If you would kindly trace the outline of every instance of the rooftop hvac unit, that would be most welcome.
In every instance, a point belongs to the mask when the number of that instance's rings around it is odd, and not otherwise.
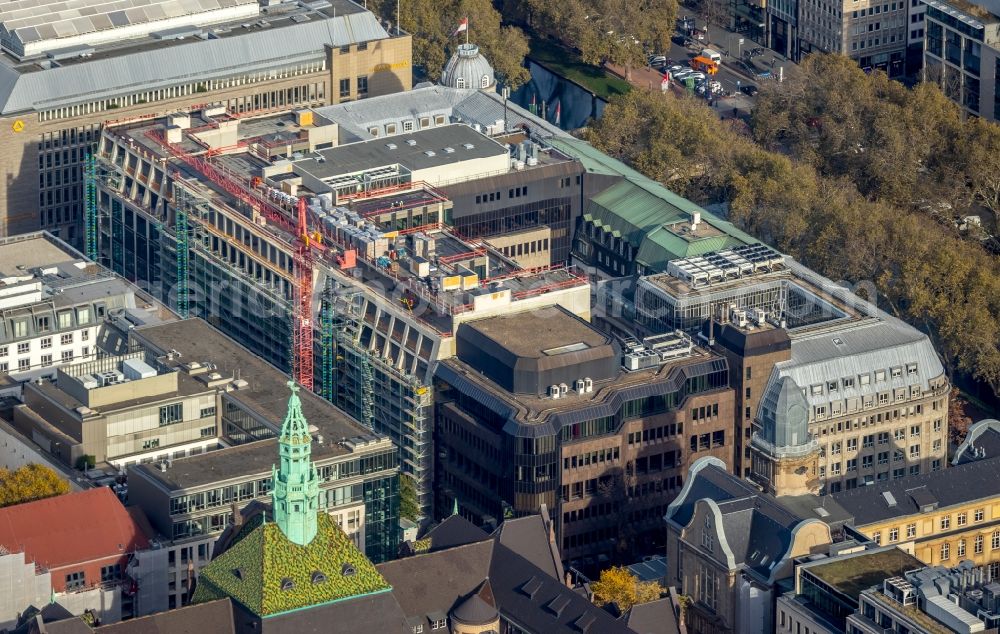
[[[567,384],[565,383],[560,383],[559,386],[560,391],[561,395],[566,395],[568,392],[569,388]]]
[[[98,377],[94,375],[85,375],[80,377],[80,381],[84,388],[88,390],[97,388],[101,385],[100,381]]]
[[[578,379],[575,383],[575,388],[578,394],[584,394],[586,387],[585,381],[582,379]]]
[[[767,321],[767,312],[762,309],[757,308],[753,308],[750,312],[750,318],[755,324],[763,326]]]
[[[585,391],[589,393],[593,391],[593,382],[592,378],[588,377],[584,379],[585,387]]]
[[[153,367],[141,360],[137,359],[130,359],[122,362],[122,368],[125,378],[129,380],[136,380],[148,378],[156,376],[156,371]]]
[[[560,386],[556,385],[551,385],[549,388],[549,396],[554,399],[560,398],[561,394]]]
[[[101,387],[120,383],[124,382],[125,378],[123,373],[114,370],[100,373],[101,374],[96,375],[99,381]]]
[[[738,309],[733,310],[730,317],[732,322],[739,327],[746,327],[748,324],[748,319],[746,311]]]

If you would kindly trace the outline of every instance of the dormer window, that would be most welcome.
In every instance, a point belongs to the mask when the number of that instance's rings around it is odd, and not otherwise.
[[[314,571],[311,576],[311,580],[312,584],[317,585],[326,582],[327,578],[322,572],[318,571]]]
[[[341,572],[342,576],[347,577],[353,576],[356,572],[355,567],[351,564],[345,562],[342,566]]]
[[[286,577],[281,579],[280,586],[282,591],[289,591],[293,590],[295,585],[293,580]]]
[[[460,89],[464,89],[466,87],[465,82],[465,78],[463,77],[458,77],[456,80],[456,87]]]
[[[490,83],[488,75],[483,75],[481,79],[481,88],[486,89],[484,88],[488,88]]]

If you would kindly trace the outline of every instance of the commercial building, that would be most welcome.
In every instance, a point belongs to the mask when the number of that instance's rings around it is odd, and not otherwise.
[[[478,231],[482,235],[519,231],[523,241],[498,242],[459,234],[452,201],[437,184],[461,181],[443,187],[480,183],[479,199],[509,215],[519,213],[517,199],[531,198],[534,185],[496,179],[543,173],[547,183],[567,184],[567,201],[573,198],[571,172],[580,165],[545,143],[543,137],[493,128],[484,132],[436,113],[411,119],[394,111],[395,123],[372,124],[379,137],[349,116],[343,126],[318,111],[302,110],[258,118],[238,118],[218,109],[206,108],[172,117],[107,128],[98,150],[99,163],[107,172],[99,187],[101,259],[117,272],[150,283],[152,292],[184,314],[198,315],[278,367],[295,371],[291,352],[316,359],[308,380],[320,393],[372,429],[389,436],[400,446],[403,472],[414,479],[422,514],[431,516],[433,370],[437,362],[454,354],[454,333],[465,320],[559,304],[589,318],[590,290],[586,280],[561,265],[525,270],[516,259],[559,250],[552,217],[532,213],[530,220]],[[297,312],[313,322],[308,344],[294,327]],[[306,230],[298,230],[298,200],[304,200]],[[301,259],[302,235],[309,235],[309,264]],[[300,294],[312,297],[311,288],[320,299],[304,309]],[[356,113],[356,107],[339,106],[325,113]],[[466,96],[464,103],[495,100]],[[555,202],[568,215],[571,203]]]
[[[54,375],[56,367],[90,361],[96,358],[100,347],[114,349],[114,342],[108,342],[108,330],[126,330],[133,325],[173,319],[172,313],[135,287],[98,265],[87,261],[81,253],[44,231],[0,239],[0,373],[9,373],[21,379],[44,375]]]
[[[128,511],[109,488],[103,487],[0,509],[0,573],[4,581],[4,590],[0,595],[0,628],[13,628],[30,606],[40,609],[55,602],[77,617],[89,611],[91,617],[103,623],[112,623],[137,614],[132,578],[128,575],[129,563],[151,549],[151,536],[144,518]]]
[[[735,423],[742,451],[738,467],[777,495],[796,495],[823,490],[831,492],[943,469],[947,453],[946,417],[949,385],[942,366],[927,336],[766,246],[749,245],[670,262],[667,272],[638,279],[635,289],[636,318],[644,332],[669,332],[677,329],[698,334],[699,338],[727,356],[741,403]]]
[[[904,478],[833,494],[831,499],[852,516],[854,529],[879,544],[899,546],[927,565],[953,566],[964,560],[986,570],[990,579],[1000,578],[1000,514],[996,511],[1000,490],[995,473],[1000,464],[1000,456],[969,461],[937,472]]]
[[[758,242],[752,237],[617,160],[602,153],[586,142],[569,137],[555,136],[548,142],[560,151],[579,160],[585,169],[582,182],[583,213],[575,228],[571,255],[573,263],[588,271],[593,281],[627,276],[651,274],[666,271],[668,261]]]
[[[939,84],[947,95],[968,113],[992,121],[1000,120],[1000,83],[997,79],[1000,55],[1000,10],[989,3],[961,1],[924,0],[926,32],[922,72],[924,80]]]
[[[220,103],[236,114],[338,102],[410,89],[410,36],[388,31],[370,12],[349,0],[332,0],[324,3],[235,1],[223,3],[163,0],[135,7],[93,6],[83,0],[65,4],[11,5],[0,11],[1,76],[0,115],[2,171],[9,176],[0,186],[0,236],[44,228],[78,246],[84,245],[87,152],[99,139],[101,125],[106,121],[161,115],[193,104]]]
[[[887,579],[898,577],[924,567],[920,561],[896,546],[876,547],[872,548],[849,541],[831,545],[829,554],[806,555],[795,562],[794,586],[778,597],[776,602],[775,633],[782,634],[808,631],[815,634],[841,634],[846,631],[846,620],[859,609],[861,594],[870,588],[881,585]]]
[[[890,77],[902,77],[906,70],[907,51],[910,40],[910,0],[879,2],[873,0],[844,2],[840,0],[798,1],[799,11],[799,55],[803,56],[813,52],[840,54],[855,59],[864,70],[879,70],[887,73]]]
[[[773,496],[761,492],[745,480],[732,476],[727,464],[708,456],[693,463],[682,492],[669,506],[665,519],[667,526],[667,582],[692,599],[685,616],[688,631],[694,634],[746,633],[775,631],[774,607],[779,581],[792,577],[794,559],[825,551],[831,541],[830,527],[818,519],[801,517],[781,505]]]
[[[969,565],[963,563],[950,569],[938,566],[923,568],[884,580],[878,587],[868,589],[861,593],[858,611],[847,619],[846,631],[850,634],[873,634],[885,632],[907,632],[913,634],[963,634],[996,632],[1000,623],[1000,585]]]
[[[562,308],[553,308],[466,322],[457,331],[457,356],[440,362],[436,373],[437,413],[436,426],[438,510],[457,504],[462,515],[481,525],[497,525],[506,517],[523,515],[543,504],[554,511],[554,530],[565,559],[651,550],[662,541],[661,520],[668,504],[682,487],[685,471],[696,457],[710,455],[731,466],[733,395],[728,385],[728,369],[725,360],[694,346],[689,337],[670,335],[647,340],[618,342]]]
[[[170,324],[136,329],[132,333],[135,342],[160,364],[180,373],[193,372],[195,376],[210,377],[217,386],[215,402],[220,450],[182,458],[168,453],[129,469],[129,502],[144,510],[154,528],[169,541],[204,543],[206,535],[210,540],[203,562],[207,562],[212,543],[234,519],[234,512],[256,499],[267,499],[273,486],[272,467],[285,409],[287,377],[201,320],[191,319]],[[315,439],[313,454],[321,479],[318,493],[319,507],[332,517],[371,559],[379,562],[393,557],[398,547],[398,451],[386,437],[375,435],[317,395],[303,391],[299,397],[300,409],[311,423],[310,436]]]

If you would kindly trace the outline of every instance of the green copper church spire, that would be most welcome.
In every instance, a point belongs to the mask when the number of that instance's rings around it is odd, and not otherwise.
[[[301,402],[298,396],[299,387],[292,381],[287,383],[291,390],[286,417],[283,422],[279,439],[279,451],[280,465],[272,468],[273,491],[272,495],[274,520],[282,532],[291,542],[304,546],[311,542],[317,531],[319,484],[318,476],[311,460],[311,438],[306,420],[301,410]]]

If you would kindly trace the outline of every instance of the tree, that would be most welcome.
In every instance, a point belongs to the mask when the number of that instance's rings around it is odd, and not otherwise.
[[[646,51],[664,51],[669,49],[671,36],[674,30],[678,7],[676,0],[570,0],[569,4],[573,5],[570,14],[570,29],[564,34],[573,36],[563,40],[579,48],[584,61],[595,64],[611,63],[625,68],[627,79],[631,79],[631,68],[646,65]]]
[[[623,613],[635,605],[660,599],[663,589],[657,581],[641,582],[624,567],[612,567],[602,571],[599,580],[590,585],[594,596],[594,603],[600,607],[612,603],[616,604]]]
[[[22,503],[65,494],[69,492],[69,484],[49,467],[38,464],[29,464],[12,471],[5,468],[0,468],[0,508]]]
[[[420,516],[420,512],[415,485],[412,478],[408,475],[404,474],[400,474],[399,479],[399,496],[400,504],[399,513],[400,517],[416,522]]]
[[[400,0],[401,28],[413,35],[413,60],[415,65],[422,67],[428,78],[435,82],[439,79],[447,59],[465,39],[465,35],[451,36],[462,18],[469,18],[469,40],[479,46],[483,55],[490,61],[499,80],[514,89],[527,81],[531,77],[523,62],[528,52],[527,39],[518,27],[501,25],[501,16],[489,0]],[[395,19],[396,0],[381,0],[376,10],[386,19]]]
[[[953,388],[949,399],[948,418],[948,432],[950,441],[957,445],[964,441],[970,427],[973,422],[971,417],[966,416],[964,409],[966,405],[966,401],[962,397],[958,388]]]

